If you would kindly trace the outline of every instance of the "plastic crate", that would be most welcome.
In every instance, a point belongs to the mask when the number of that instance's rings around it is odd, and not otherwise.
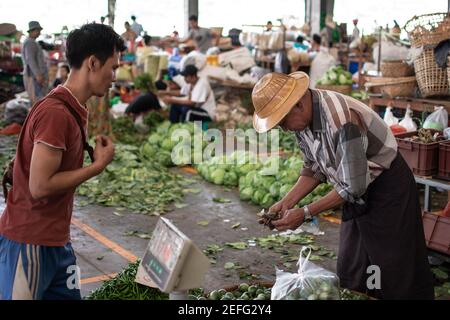
[[[440,216],[432,213],[424,212],[423,215],[423,223],[426,243],[429,248],[440,252],[446,254],[450,255],[450,218],[448,217]]]
[[[438,178],[439,178],[450,181],[450,140],[448,140],[439,143],[439,161]]]
[[[401,154],[414,174],[422,176],[432,176],[438,173],[439,142],[428,144],[407,140],[405,139],[417,135],[416,131],[407,133],[395,135],[398,145],[398,149]]]

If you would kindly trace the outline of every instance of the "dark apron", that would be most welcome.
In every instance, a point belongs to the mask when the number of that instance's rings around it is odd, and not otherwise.
[[[343,210],[337,270],[342,286],[354,290],[365,293],[369,293],[380,299],[434,299],[433,281],[427,256],[419,197],[414,177],[401,155],[399,153],[389,169],[385,171],[370,184],[364,197],[365,205],[346,203]],[[372,291],[367,289],[367,280],[374,272],[367,272],[368,266],[378,266],[380,271],[381,287]]]

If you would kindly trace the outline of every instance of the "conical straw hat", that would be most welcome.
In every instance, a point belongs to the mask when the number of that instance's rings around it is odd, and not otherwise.
[[[303,72],[296,72],[289,75],[278,73],[270,73],[261,78],[254,88],[252,94],[252,99],[255,110],[253,118],[253,125],[256,131],[260,133],[266,132],[270,130],[280,123],[283,119],[303,96],[309,87],[309,78],[307,74]]]

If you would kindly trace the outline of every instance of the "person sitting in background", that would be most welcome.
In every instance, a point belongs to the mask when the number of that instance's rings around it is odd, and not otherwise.
[[[298,36],[295,43],[294,44],[294,48],[305,51],[309,49],[309,46],[304,44],[304,40],[305,40],[303,36]]]
[[[272,22],[270,21],[268,21],[266,25],[266,29],[265,32],[272,32],[273,26]]]
[[[125,115],[132,115],[134,120],[152,110],[159,110],[162,108],[156,95],[157,90],[155,84],[151,75],[147,73],[144,73],[135,78],[134,85],[136,96],[135,94],[125,111]]]
[[[161,106],[157,97],[153,92],[149,91],[143,91],[141,95],[140,95],[132,101],[126,109],[125,112],[126,115],[131,115],[133,118],[134,122],[139,116],[144,115],[149,112],[153,110],[161,110]]]
[[[172,123],[176,123],[188,121],[212,121],[215,117],[216,104],[214,94],[207,79],[198,77],[198,69],[193,65],[187,65],[181,73],[184,77],[186,84],[177,92],[170,92],[169,95],[162,98],[165,104],[170,105],[170,120]]]
[[[68,78],[70,71],[70,69],[68,65],[61,65],[59,68],[58,73],[59,71],[59,77],[55,79],[54,83],[53,84],[53,88],[55,88],[59,85],[61,85],[65,83]]]

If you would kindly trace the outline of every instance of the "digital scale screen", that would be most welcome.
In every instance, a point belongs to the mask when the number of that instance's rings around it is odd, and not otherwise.
[[[153,233],[146,253],[143,259],[142,264],[146,271],[160,288],[165,288],[168,283],[185,245],[185,239],[172,228],[168,221],[162,218],[157,224]]]

